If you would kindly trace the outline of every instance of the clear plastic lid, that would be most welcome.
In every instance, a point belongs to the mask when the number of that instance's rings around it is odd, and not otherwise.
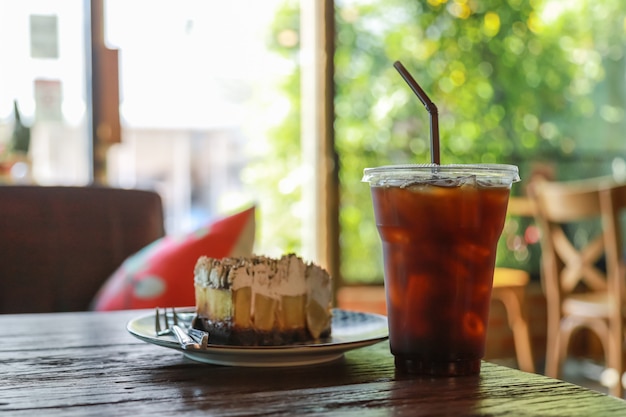
[[[509,186],[513,183],[520,181],[518,166],[503,164],[453,164],[447,165],[425,164],[416,164],[412,165],[394,165],[366,168],[361,182],[368,182],[372,186],[382,186],[387,185],[396,186],[409,183],[423,182],[425,183],[438,182],[442,180],[462,180],[471,177],[483,184],[494,186]]]

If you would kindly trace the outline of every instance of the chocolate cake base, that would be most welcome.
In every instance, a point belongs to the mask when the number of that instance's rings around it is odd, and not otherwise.
[[[216,322],[200,317],[196,316],[191,324],[195,328],[209,333],[209,343],[238,346],[276,346],[287,345],[310,342],[314,341],[306,329],[279,329],[267,331],[250,328],[240,328],[232,325],[232,322]],[[319,336],[325,338],[330,336],[330,329]]]

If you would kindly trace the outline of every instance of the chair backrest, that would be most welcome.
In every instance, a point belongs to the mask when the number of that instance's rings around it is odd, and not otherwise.
[[[524,217],[528,217],[532,218],[534,215],[534,211],[533,200],[528,197],[524,197],[510,196],[507,208],[507,215],[517,216]]]
[[[613,276],[614,260],[607,255],[615,250],[619,242],[611,232],[607,233],[607,224],[613,224],[612,218],[614,211],[607,210],[609,204],[613,204],[613,190],[618,188],[605,178],[598,178],[597,181],[592,180],[564,182],[556,182],[538,181],[529,188],[534,201],[536,223],[541,228],[542,268],[542,276],[548,301],[560,302],[567,294],[584,289],[594,291],[605,291],[611,285],[606,275]],[[577,245],[572,242],[576,232],[576,227],[597,220],[596,235],[590,235],[584,244]],[[601,190],[608,194],[604,198],[606,202],[601,204]],[[604,263],[606,267],[606,272],[599,266]]]
[[[607,274],[615,279],[609,279],[610,286],[609,290],[616,294],[620,294],[626,301],[626,254],[624,244],[624,235],[626,227],[626,184],[606,187],[600,190],[600,203],[603,214],[603,224],[605,240],[605,246],[607,269]]]
[[[103,283],[128,256],[164,235],[164,222],[162,202],[159,194],[149,191],[93,187],[0,186],[0,313],[54,312],[87,310],[93,297]]]

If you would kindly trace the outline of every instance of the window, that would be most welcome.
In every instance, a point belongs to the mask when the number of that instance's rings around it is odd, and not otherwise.
[[[127,187],[154,188],[160,191],[166,205],[168,232],[193,229],[213,217],[260,199],[242,180],[243,171],[250,161],[267,156],[262,153],[267,129],[284,117],[288,103],[283,100],[274,87],[280,74],[289,70],[281,58],[267,52],[265,44],[269,26],[275,12],[276,2],[236,1],[232,2],[196,1],[132,1],[108,0],[106,4],[105,27],[107,47],[118,50],[120,62],[120,115],[122,122],[122,141],[112,146],[109,152],[107,172],[109,184]],[[138,20],[142,22],[140,31],[137,26]],[[250,13],[240,13],[244,8]]]
[[[556,179],[565,180],[610,174],[624,178],[626,170],[625,108],[626,104],[624,23],[626,16],[626,3],[618,1],[603,2],[543,0],[539,1],[462,1],[430,0],[421,2],[337,0],[337,51],[335,56],[336,112],[335,135],[340,164],[342,274],[346,282],[382,282],[382,257],[379,239],[375,228],[368,188],[360,183],[363,167],[387,164],[429,162],[429,115],[391,65],[400,59],[439,107],[443,163],[465,163],[488,162],[512,163],[520,166],[522,182],[512,188],[515,194],[524,193],[525,181],[538,172],[547,173]],[[511,253],[504,238],[498,262],[537,268],[537,252]]]

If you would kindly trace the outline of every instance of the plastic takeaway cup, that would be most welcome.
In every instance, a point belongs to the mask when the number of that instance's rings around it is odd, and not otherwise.
[[[396,369],[400,373],[441,376],[478,375],[484,352],[497,243],[503,229],[511,185],[520,180],[517,166],[494,164],[460,165],[424,165],[385,166],[365,169],[362,181],[370,183],[376,222],[383,248],[384,272],[391,352],[394,356]]]

